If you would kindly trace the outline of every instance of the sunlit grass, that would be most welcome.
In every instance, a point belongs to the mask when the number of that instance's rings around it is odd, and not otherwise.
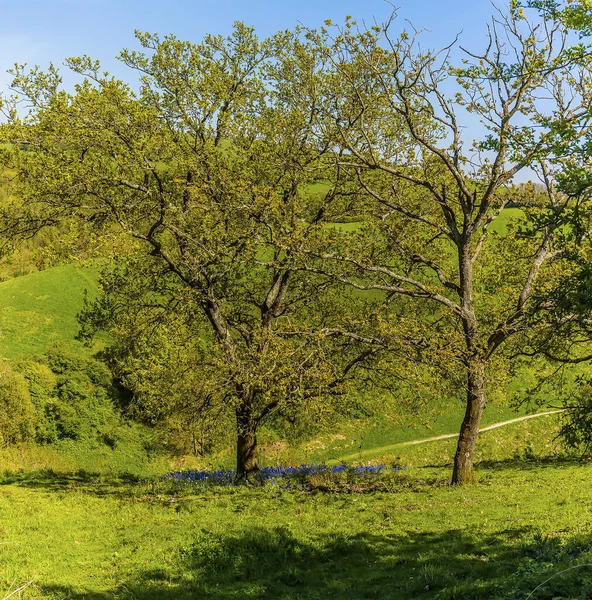
[[[35,580],[23,598],[217,599],[242,598],[346,599],[355,598],[407,600],[411,598],[522,600],[539,584],[563,569],[592,560],[592,520],[588,512],[590,466],[551,455],[539,442],[544,437],[549,444],[553,436],[529,422],[493,432],[504,451],[478,467],[479,485],[462,488],[448,487],[449,466],[438,466],[441,442],[421,450],[427,466],[413,466],[386,492],[363,493],[290,490],[271,485],[205,489],[169,489],[156,479],[147,482],[123,475],[118,477],[81,472],[62,475],[46,472],[4,476],[0,491],[0,513],[3,543],[0,547],[0,593],[15,581]],[[554,578],[537,598],[584,598],[592,575],[583,568]],[[534,443],[512,448],[512,443],[526,438]]]
[[[91,299],[97,292],[97,274],[95,270],[84,268],[71,264],[8,280],[0,284],[0,350],[0,357],[13,358],[43,353],[51,343],[62,341],[73,344],[80,327],[76,317],[83,305],[84,294],[86,289]]]

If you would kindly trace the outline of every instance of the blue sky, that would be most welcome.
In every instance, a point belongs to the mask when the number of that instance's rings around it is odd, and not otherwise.
[[[67,57],[85,54],[100,59],[106,69],[125,78],[125,70],[113,59],[123,47],[135,47],[134,29],[164,34],[173,33],[183,39],[198,41],[207,33],[229,33],[234,20],[241,20],[256,27],[262,37],[281,29],[290,28],[300,22],[308,26],[319,26],[328,17],[339,23],[349,13],[359,20],[384,20],[393,8],[383,0],[168,0],[9,0],[3,0],[0,27],[0,89],[4,89],[10,78],[4,72],[17,61],[46,66],[50,61],[59,64]],[[489,0],[474,0],[470,2],[459,0],[399,0],[399,28],[410,27],[404,20],[409,19],[416,28],[426,28],[425,43],[431,47],[439,47],[448,43],[462,30],[462,43],[478,49],[482,46],[485,23],[494,10]]]

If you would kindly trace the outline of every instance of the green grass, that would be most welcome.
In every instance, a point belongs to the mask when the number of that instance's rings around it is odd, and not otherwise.
[[[288,449],[285,454],[264,456],[268,462],[316,462],[339,461],[345,457],[349,460],[358,453],[360,459],[371,460],[383,454],[382,447],[440,435],[458,432],[465,410],[463,402],[455,399],[438,399],[421,408],[417,413],[402,408],[398,417],[387,418],[378,416],[354,421],[347,421],[334,427],[331,431],[305,443],[299,449]],[[507,406],[493,404],[486,409],[483,420],[482,427],[535,412],[524,407],[517,409]]]
[[[506,235],[507,233],[509,223],[518,219],[524,215],[524,212],[519,208],[505,208],[498,217],[491,225],[491,230],[497,233],[502,236]]]
[[[362,226],[364,224],[356,220],[351,222],[336,222],[328,223],[327,226],[340,231],[344,233],[347,233],[359,230]]]
[[[498,458],[481,463],[477,469],[480,484],[460,489],[446,486],[450,468],[437,463],[446,441],[419,449],[430,466],[413,467],[396,479],[387,491],[369,494],[290,491],[276,487],[245,487],[207,490],[173,489],[123,476],[116,478],[84,473],[57,474],[45,472],[5,475],[0,486],[0,597],[19,582],[34,581],[22,598],[171,600],[198,599],[347,599],[524,600],[536,586],[563,569],[592,561],[592,518],[589,485],[591,465],[550,456],[545,446],[552,438],[548,421],[544,427],[531,421],[491,432],[490,443],[500,443]],[[583,567],[556,577],[532,598],[590,598],[592,571]],[[512,458],[513,441],[527,437],[533,444],[519,446],[529,457]]]
[[[524,600],[540,583],[565,569],[592,562],[592,504],[589,493],[591,466],[565,458],[555,440],[560,417],[544,417],[482,433],[477,450],[479,485],[459,489],[448,486],[456,439],[385,450],[385,446],[457,431],[463,414],[462,403],[448,399],[401,420],[381,418],[346,424],[290,453],[292,461],[325,461],[364,452],[359,461],[388,462],[409,466],[386,491],[370,493],[304,492],[271,487],[248,487],[208,490],[172,489],[156,481],[140,479],[171,467],[161,456],[151,460],[130,446],[114,451],[66,444],[59,448],[17,447],[0,451],[0,465],[8,470],[0,479],[0,599],[23,583],[32,581],[20,598],[165,600],[202,599],[344,599]],[[5,310],[0,318],[0,355],[11,358],[43,352],[50,343],[61,340],[74,344],[84,288],[96,294],[96,272],[69,265],[0,283],[0,300]],[[592,568],[584,567],[556,576],[533,595],[531,599],[592,598]],[[508,407],[493,405],[486,410],[483,426],[518,416]],[[266,453],[265,462],[276,463],[283,456]]]
[[[172,457],[159,447],[150,448],[152,432],[148,427],[135,424],[130,426],[129,440],[119,441],[114,449],[99,443],[94,444],[69,440],[64,440],[51,445],[24,444],[0,448],[0,469],[12,472],[21,471],[52,471],[58,473],[69,473],[78,471],[97,472],[117,476],[127,472],[139,477],[147,477],[161,474],[167,471],[195,465],[196,461],[189,457]]]
[[[96,295],[97,285],[97,274],[95,270],[70,264],[23,276],[0,283],[0,349],[0,356],[9,359],[43,353],[51,343],[59,341],[74,343],[79,327],[76,317],[83,305],[84,291],[88,289],[90,297]]]

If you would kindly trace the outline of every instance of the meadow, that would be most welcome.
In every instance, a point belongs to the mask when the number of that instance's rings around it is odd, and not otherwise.
[[[97,294],[97,271],[91,268],[69,264],[11,279],[0,283],[0,302],[3,308],[0,318],[0,356],[11,359],[43,353],[50,344],[57,342],[63,342],[74,345],[79,328],[75,315],[81,310],[85,292],[92,298]]]
[[[0,588],[5,594],[30,581],[22,598],[156,599],[161,598],[405,599],[412,598],[461,599],[590,598],[592,545],[592,516],[588,488],[591,465],[557,453],[552,442],[557,420],[546,417],[483,433],[482,450],[491,457],[478,465],[479,484],[463,488],[448,486],[450,441],[436,442],[403,450],[397,460],[410,466],[376,483],[371,493],[362,486],[330,486],[327,480],[314,480],[306,489],[276,484],[211,487],[175,484],[155,476],[146,479],[129,474],[38,471],[5,473],[0,488],[0,520],[3,529],[0,550]],[[529,596],[538,585],[565,569],[573,569],[557,576]]]
[[[310,463],[392,465],[398,469],[366,480],[312,475],[303,486],[284,483],[281,479],[259,485],[193,485],[162,478],[163,474],[185,468],[230,468],[232,454],[207,458],[173,457],[141,445],[136,435],[112,448],[67,441],[48,446],[26,444],[0,449],[0,598],[109,599],[348,599],[579,599],[592,597],[592,515],[588,487],[592,468],[586,458],[566,453],[557,437],[561,415],[548,415],[483,432],[476,452],[478,484],[461,488],[448,485],[455,438],[412,445],[408,442],[455,432],[462,416],[463,404],[456,399],[441,399],[418,412],[391,419],[376,417],[336,423],[332,429],[288,448],[262,443],[263,465]],[[95,351],[77,342],[77,319],[85,293],[96,294],[97,271],[67,264],[0,283],[0,300],[5,308],[0,319],[0,354],[9,360],[38,354],[57,341],[88,357]],[[484,426],[526,415],[533,408],[493,404],[485,412]],[[498,225],[502,234],[512,215],[507,213]]]

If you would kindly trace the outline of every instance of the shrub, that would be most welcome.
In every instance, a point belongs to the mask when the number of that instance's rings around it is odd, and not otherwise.
[[[51,345],[48,349],[42,360],[48,365],[52,372],[59,375],[73,372],[84,371],[88,363],[88,359],[79,353],[74,353],[69,346],[62,342],[58,342]]]
[[[57,344],[49,348],[45,356],[20,360],[15,365],[26,383],[37,419],[34,439],[39,443],[53,443],[60,440],[74,440],[88,443],[92,445],[101,444],[114,448],[118,441],[118,431],[122,428],[123,424],[119,407],[118,390],[114,383],[110,370],[104,363],[96,359],[77,354],[70,348],[62,344]]]
[[[4,362],[1,366],[2,372],[0,376],[0,443],[7,445],[34,438],[35,408],[31,399],[26,379],[22,374],[12,371]]]
[[[57,441],[58,435],[55,418],[56,388],[57,380],[56,376],[46,364],[32,359],[23,359],[16,362],[15,369],[24,376],[36,414],[34,439],[38,443],[45,444]]]
[[[76,371],[60,375],[57,379],[57,401],[55,407],[58,426],[62,438],[92,441],[105,439],[105,429],[111,429],[120,422],[120,416],[111,398],[110,390],[102,386],[93,384],[86,372]],[[113,436],[109,435],[109,445],[114,445]]]

